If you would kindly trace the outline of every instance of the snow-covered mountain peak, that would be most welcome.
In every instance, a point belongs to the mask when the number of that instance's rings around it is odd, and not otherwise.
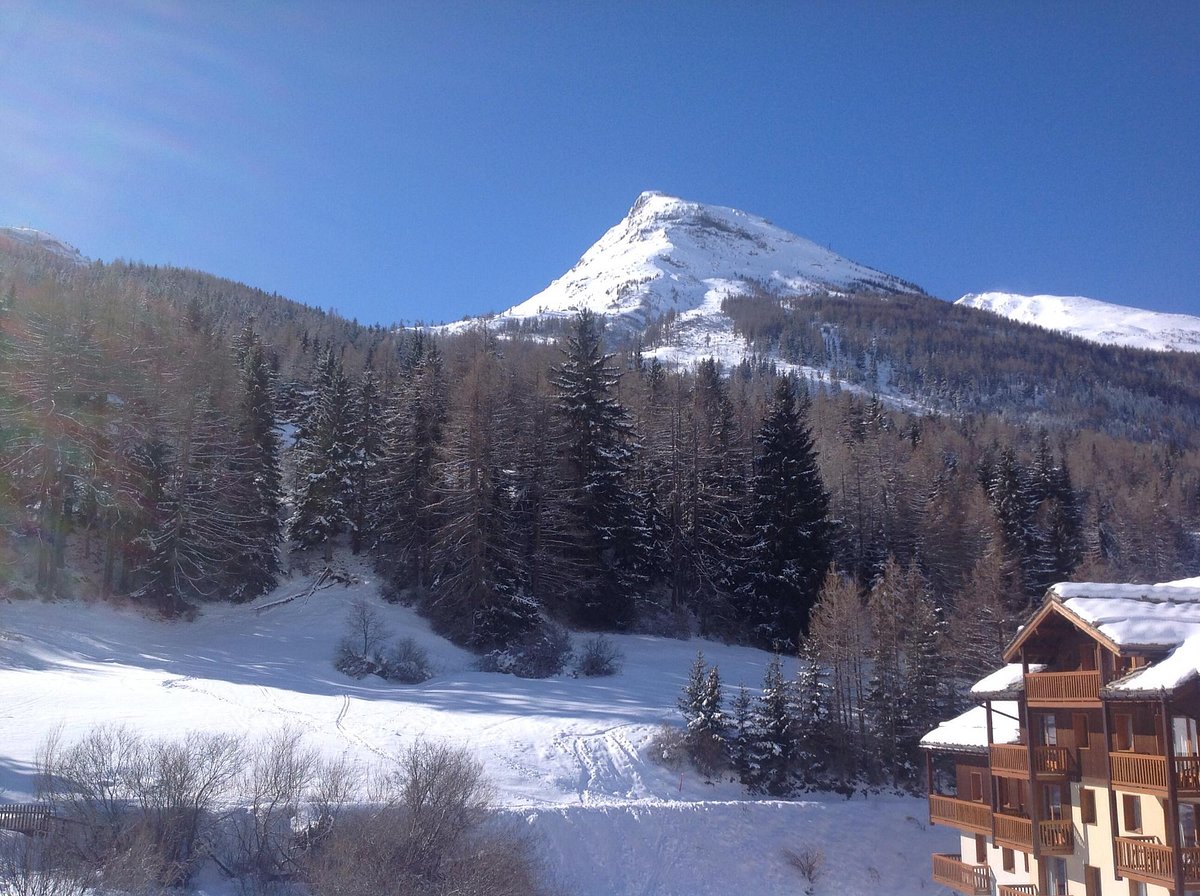
[[[1076,336],[1092,342],[1159,351],[1200,352],[1200,318],[1189,315],[1155,312],[1079,296],[1023,295],[999,292],[963,295],[955,304],[985,310],[1013,320]]]
[[[0,226],[0,238],[6,238],[20,244],[39,248],[80,265],[88,264],[88,260],[73,246],[46,232],[27,227]]]
[[[602,236],[566,274],[536,295],[498,315],[503,320],[567,316],[584,307],[607,317],[615,326],[640,329],[671,311],[684,323],[705,321],[720,330],[721,301],[733,295],[762,292],[785,296],[873,289],[888,292],[919,292],[918,288],[896,277],[846,259],[824,247],[786,231],[757,216],[735,209],[689,201],[649,190],[639,196],[624,219]]]

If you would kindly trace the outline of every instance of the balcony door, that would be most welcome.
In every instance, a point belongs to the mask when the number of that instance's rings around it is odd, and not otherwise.
[[[1190,803],[1181,803],[1179,807],[1180,839],[1180,845],[1185,848],[1194,848],[1200,845],[1197,834],[1200,824],[1200,806]]]
[[[1062,821],[1066,818],[1069,811],[1069,798],[1065,798],[1064,785],[1058,784],[1045,784],[1044,789],[1044,797],[1043,802],[1044,820]]]
[[[1186,716],[1175,716],[1172,720],[1174,739],[1174,751],[1177,756],[1195,756],[1200,755],[1200,740],[1197,735],[1197,720]]]
[[[1042,744],[1048,746],[1056,746],[1058,743],[1057,726],[1057,720],[1055,714],[1051,713],[1046,713],[1041,716],[1041,724]]]

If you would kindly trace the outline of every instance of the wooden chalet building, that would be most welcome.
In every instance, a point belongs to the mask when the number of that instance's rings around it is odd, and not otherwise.
[[[1200,743],[1200,578],[1156,585],[1062,584],[1051,587],[1044,601],[1005,651],[1006,667],[982,679],[971,691],[981,705],[939,726],[921,741],[928,761],[930,822],[955,828],[962,834],[959,854],[933,856],[933,881],[957,892],[979,896],[1059,896],[1200,896]]]

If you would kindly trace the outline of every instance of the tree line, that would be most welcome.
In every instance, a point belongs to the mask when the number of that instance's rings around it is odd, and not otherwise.
[[[272,588],[285,565],[328,559],[336,542],[370,555],[385,575],[389,596],[418,604],[444,634],[483,652],[535,638],[547,619],[584,627],[701,633],[789,651],[820,633],[832,569],[847,595],[835,631],[882,611],[868,597],[893,563],[917,576],[940,648],[958,669],[998,658],[999,644],[1050,582],[1060,579],[1165,580],[1194,571],[1200,464],[1190,441],[1176,438],[1170,414],[1136,441],[1128,436],[1138,418],[1099,428],[1030,425],[972,407],[949,413],[905,409],[822,377],[804,378],[752,360],[727,371],[710,359],[689,370],[668,370],[636,346],[610,345],[601,320],[585,314],[565,324],[556,344],[476,329],[445,337],[418,329],[368,327],[198,273],[124,265],[63,266],[14,260],[0,283],[0,550],[46,596],[80,590],[79,578],[175,615],[206,599],[249,599]],[[867,689],[860,681],[837,699],[854,708]],[[916,648],[900,639],[895,664],[906,670]],[[869,631],[863,642],[876,650],[881,634]]]

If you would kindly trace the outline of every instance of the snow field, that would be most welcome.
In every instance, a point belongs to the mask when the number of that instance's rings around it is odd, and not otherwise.
[[[900,896],[929,889],[929,853],[953,850],[957,839],[949,829],[927,830],[925,802],[911,798],[830,796],[794,802],[748,800],[738,784],[669,770],[648,759],[647,746],[665,722],[679,722],[675,704],[697,649],[720,668],[728,701],[739,682],[757,688],[770,655],[753,649],[640,635],[611,636],[625,655],[621,673],[610,678],[528,680],[473,670],[474,656],[439,637],[412,610],[379,601],[373,574],[360,566],[355,585],[335,584],[306,595],[313,582],[299,575],[251,605],[208,605],[194,622],[163,622],[135,611],[82,602],[3,601],[0,613],[0,800],[32,800],[36,750],[55,726],[69,743],[101,724],[126,724],[147,736],[172,738],[196,729],[231,732],[251,741],[283,726],[298,727],[321,752],[369,765],[384,762],[418,738],[436,739],[467,747],[483,764],[496,792],[495,804],[529,827],[543,847],[548,869],[571,894],[797,893],[800,880],[784,859],[783,849],[818,849],[825,854],[827,872],[816,893],[877,894],[881,883]],[[419,686],[395,685],[369,678],[359,682],[335,671],[331,661],[349,605],[360,596],[371,599],[393,634],[411,636],[429,651],[436,676]]]

